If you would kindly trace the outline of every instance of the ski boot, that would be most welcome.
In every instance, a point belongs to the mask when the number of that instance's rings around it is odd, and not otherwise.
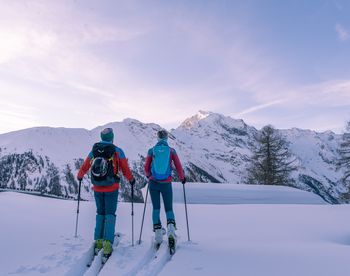
[[[163,235],[165,235],[165,229],[163,228],[162,227],[161,223],[158,223],[153,225],[153,230],[155,233],[155,249],[158,250],[163,240]]]
[[[98,255],[99,251],[103,248],[103,241],[102,239],[98,239],[95,241],[94,254],[94,255]]]
[[[175,220],[169,220],[167,221],[167,225],[168,243],[169,251],[170,255],[173,255],[175,253],[176,249],[176,233],[175,235],[176,225]]]
[[[103,243],[103,253],[102,262],[105,263],[111,255],[113,250],[113,248],[111,242],[109,240],[105,240]]]

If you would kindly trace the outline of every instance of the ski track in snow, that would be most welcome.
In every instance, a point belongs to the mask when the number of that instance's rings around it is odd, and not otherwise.
[[[102,262],[103,250],[100,250],[97,256],[96,255],[91,265],[88,269],[84,274],[84,276],[93,276],[98,275],[100,271],[103,267]],[[86,267],[86,264],[85,265]]]
[[[135,276],[155,276],[159,274],[170,260],[171,260],[171,256],[169,255],[167,243],[164,241],[158,251],[154,250],[152,239],[150,243],[145,243],[137,244],[133,247],[130,246],[130,244],[126,245],[120,244],[120,246],[114,251],[107,264],[104,266],[99,275],[103,276],[112,275]]]
[[[62,252],[55,252],[42,258],[45,264],[40,264],[29,266],[23,265],[8,275],[25,274],[33,275],[42,274],[52,274],[58,266],[70,265],[70,270],[63,274],[66,276],[73,276],[82,275],[87,276],[106,275],[141,276],[155,276],[159,274],[167,264],[177,253],[173,256],[169,255],[167,243],[165,240],[157,252],[153,247],[153,242],[148,243],[144,242],[140,245],[136,244],[134,248],[130,246],[129,241],[124,242],[118,241],[114,248],[114,252],[104,266],[102,264],[102,257],[103,251],[101,250],[98,255],[94,257],[93,261],[89,268],[87,265],[93,257],[94,253],[94,244],[79,256],[72,256],[69,252],[73,253],[81,252],[81,241],[76,243],[75,239],[64,238],[63,246],[67,249]],[[181,246],[177,245],[177,252]]]
[[[150,275],[155,276],[159,274],[165,266],[170,259],[170,256],[168,252],[168,248],[167,243],[163,241],[163,242],[157,252],[156,252],[152,255],[152,259],[138,270],[134,275],[137,276],[143,276]],[[132,275],[131,273],[130,276]]]
[[[121,239],[124,235],[120,233],[116,233],[115,241],[113,247],[113,253],[111,257],[109,258],[105,264],[102,264],[103,254],[103,249],[99,251],[98,255],[93,258],[94,250],[94,244],[92,247],[92,255],[89,257],[94,259],[88,268],[87,266],[89,259],[87,259],[83,265],[84,266],[86,271],[83,275],[86,276],[91,276],[100,275],[100,273],[103,269],[108,263],[113,255],[118,249]],[[76,265],[79,266],[80,264]]]

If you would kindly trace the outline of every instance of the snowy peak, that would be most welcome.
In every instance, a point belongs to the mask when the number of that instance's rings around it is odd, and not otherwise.
[[[225,116],[221,114],[207,111],[199,111],[198,113],[191,117],[187,119],[180,125],[179,129],[189,130],[204,127],[220,127],[225,126],[231,128],[238,128],[243,129],[247,127],[243,120],[237,120],[232,118],[228,116]]]
[[[186,119],[180,126],[182,128],[187,129],[191,129],[197,125],[200,121],[206,118],[212,114],[211,112],[205,111],[201,111],[201,109],[198,113],[191,117]]]

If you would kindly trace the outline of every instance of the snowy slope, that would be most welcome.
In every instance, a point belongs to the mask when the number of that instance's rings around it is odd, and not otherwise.
[[[117,122],[98,127],[90,131],[83,129],[52,128],[48,127],[41,127],[22,130],[0,135],[0,146],[2,150],[2,155],[13,153],[22,153],[30,149],[35,153],[49,157],[53,162],[59,166],[66,164],[67,162],[76,158],[85,158],[91,149],[93,144],[100,139],[100,131],[106,127],[112,127],[115,131],[115,144],[122,145],[129,158],[133,160],[139,159],[139,154],[145,152],[145,145],[151,145],[154,141],[156,131],[161,128],[153,124],[143,124],[135,120],[130,119],[126,119],[122,122]]]
[[[315,205],[315,198],[313,194],[301,192],[301,196],[305,204],[234,204],[230,205],[202,204],[189,204],[188,207],[191,242],[187,242],[186,224],[183,204],[177,203],[174,207],[177,220],[179,240],[177,252],[169,262],[164,246],[156,260],[150,250],[152,233],[151,228],[151,205],[147,206],[144,232],[141,245],[131,246],[131,229],[130,204],[121,202],[118,207],[116,230],[122,233],[120,243],[99,275],[196,275],[205,276],[218,275],[263,276],[329,276],[347,276],[350,269],[348,258],[350,251],[349,235],[350,221],[344,219],[350,211],[350,205]],[[94,202],[81,202],[79,229],[79,238],[73,238],[75,221],[76,202],[52,199],[14,193],[2,192],[0,196],[0,214],[2,221],[0,241],[4,249],[0,254],[0,275],[82,275],[88,271],[85,264],[91,246],[95,213]],[[250,193],[249,202],[253,203],[254,194],[259,200],[259,193],[266,189],[265,193],[270,193],[270,198],[282,197],[288,198],[287,194],[294,192],[287,188],[268,187],[259,186],[260,191],[247,188]],[[135,204],[135,240],[138,237],[143,204]],[[202,196],[197,192],[195,197],[203,202],[207,202],[204,195],[208,189],[203,188]],[[189,198],[196,191],[197,187],[186,191]],[[221,196],[226,197],[226,190]]]
[[[227,184],[199,183],[187,183],[185,189],[187,202],[191,204],[219,204],[217,205],[226,204],[324,204],[326,203],[320,196],[294,188],[282,186],[250,185],[236,184],[237,185]],[[174,202],[180,203],[184,203],[183,188],[181,183],[173,183]],[[146,190],[144,187],[144,194]]]
[[[342,170],[337,171],[336,168],[335,163],[339,157],[337,151],[340,140],[340,135],[337,135],[330,131],[319,133],[308,130],[293,129],[289,130],[283,130],[282,133],[290,143],[290,147],[291,151],[297,159],[299,164],[296,178],[298,179],[297,184],[304,189],[306,184],[306,189],[322,195],[328,195],[332,197],[337,197],[338,194],[344,191],[344,187],[339,183],[339,179],[344,175]]]
[[[147,148],[151,146],[155,138],[155,133],[161,128],[154,124],[143,124],[135,120],[130,119],[126,119],[122,122],[112,123],[98,127],[90,131],[81,129],[49,128],[45,127],[28,129],[0,135],[0,187],[25,187],[26,189],[43,190],[50,193],[55,191],[57,195],[57,186],[61,187],[61,194],[66,195],[76,194],[78,185],[75,177],[78,169],[96,141],[100,140],[100,133],[103,128],[110,127],[114,129],[115,133],[115,144],[122,147],[138,180],[141,179],[141,174],[143,174],[142,163],[142,156],[146,156]],[[86,199],[91,199],[90,183],[87,176],[83,183],[84,187],[82,197]],[[127,193],[129,188],[126,184],[123,188],[124,193]],[[48,173],[47,168],[51,168]]]
[[[247,163],[247,159],[252,154],[248,143],[252,142],[253,135],[257,131],[253,128],[248,126],[241,120],[235,120],[229,117],[225,117],[219,114],[201,111],[198,114],[184,121],[181,126],[172,132],[172,133],[184,147],[179,147],[179,152],[184,156],[187,161],[205,170],[211,177],[210,181],[240,183],[242,183]],[[195,179],[198,181],[202,181],[206,179]]]
[[[77,170],[88,153],[93,143],[99,140],[99,132],[106,127],[112,127],[115,132],[115,143],[123,149],[135,174],[139,187],[145,186],[146,182],[143,171],[143,164],[147,151],[156,141],[156,133],[161,127],[155,124],[145,124],[133,119],[126,119],[121,122],[111,123],[91,130],[41,127],[23,130],[0,135],[0,187],[7,187],[38,190],[44,193],[49,193],[59,195],[76,195],[78,184],[75,179]],[[254,142],[253,136],[259,131],[245,124],[242,120],[238,120],[215,113],[200,111],[199,113],[185,120],[178,128],[171,131],[170,143],[177,151],[183,163],[188,180],[196,182],[246,183],[246,169],[252,154],[251,149]],[[292,129],[280,131],[291,144],[291,150],[299,165],[298,170],[294,177],[299,188],[314,192],[330,202],[337,203],[345,189],[339,181],[343,171],[335,171],[334,161],[338,157],[336,150],[341,136],[330,132],[319,133],[307,130]],[[83,198],[91,198],[90,184],[88,178],[84,181]],[[131,191],[128,185],[123,185],[122,194],[127,196]],[[136,197],[141,200],[139,191]]]

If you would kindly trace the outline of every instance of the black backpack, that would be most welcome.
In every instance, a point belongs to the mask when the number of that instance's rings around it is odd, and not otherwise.
[[[95,143],[93,147],[92,152],[93,157],[91,167],[91,180],[93,185],[100,186],[110,186],[114,184],[114,183],[118,183],[120,179],[119,179],[118,175],[114,174],[113,160],[115,153],[115,146],[112,144],[103,143],[99,142],[100,143]]]

